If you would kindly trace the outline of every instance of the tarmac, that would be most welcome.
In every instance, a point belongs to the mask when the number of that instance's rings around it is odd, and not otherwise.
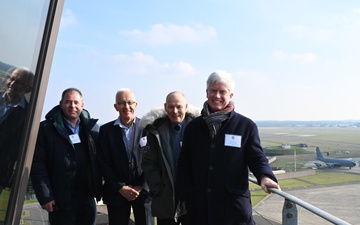
[[[360,182],[352,183],[338,185],[324,186],[320,186],[308,188],[287,189],[282,190],[320,209],[325,212],[330,214],[350,224],[360,224],[360,218],[359,214],[360,206],[360,190],[359,192]],[[282,224],[282,213],[285,199],[280,196],[275,194],[271,194],[260,203],[253,207],[254,214],[259,218],[258,214],[261,215],[261,222],[260,220],[256,223],[260,225],[278,224]],[[298,225],[319,225],[334,224],[330,222],[300,206],[296,206],[298,215]]]

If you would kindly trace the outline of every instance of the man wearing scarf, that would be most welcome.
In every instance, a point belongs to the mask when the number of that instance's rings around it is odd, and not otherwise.
[[[231,100],[234,94],[235,83],[231,75],[224,71],[218,70],[210,75],[207,81],[207,87],[206,91],[207,99],[203,106],[201,116],[191,121],[185,129],[182,148],[178,163],[178,177],[179,197],[181,201],[185,201],[189,225],[231,225],[254,224],[252,216],[252,208],[249,187],[249,170],[252,172],[265,192],[270,193],[269,188],[280,188],[261,146],[257,126],[252,120],[234,111],[234,104]]]

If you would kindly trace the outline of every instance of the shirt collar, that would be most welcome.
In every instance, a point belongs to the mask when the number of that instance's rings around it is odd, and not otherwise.
[[[120,117],[118,117],[115,121],[113,125],[116,126],[118,126],[125,129],[128,129],[128,127],[121,123]],[[136,117],[135,117],[132,123],[133,125],[135,123],[136,119]]]
[[[6,101],[5,94],[7,93],[4,93],[1,98],[2,98],[0,102],[3,102],[1,103],[7,106],[5,107],[20,107],[25,108],[25,101],[26,101],[24,97],[21,101],[20,101],[14,104],[9,103]]]

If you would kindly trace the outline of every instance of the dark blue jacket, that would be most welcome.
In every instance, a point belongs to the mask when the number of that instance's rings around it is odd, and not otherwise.
[[[75,148],[70,139],[64,123],[61,108],[56,105],[46,116],[46,120],[40,123],[38,135],[31,171],[31,176],[32,182],[38,201],[42,205],[50,201],[55,200],[57,207],[64,209],[71,209],[71,196],[74,192],[76,171],[76,153]],[[87,182],[89,197],[96,197],[99,201],[101,198],[101,185],[102,181],[98,165],[96,144],[97,140],[99,127],[96,123],[98,119],[91,119],[89,114],[84,108],[80,116],[81,122],[81,128],[80,132],[84,132],[85,140],[81,140],[82,143],[86,143],[88,157],[87,170]]]
[[[128,200],[121,195],[118,191],[125,185],[139,186],[143,186],[145,182],[144,176],[141,167],[142,153],[142,149],[139,144],[141,137],[145,136],[142,129],[138,127],[140,119],[136,117],[133,137],[134,143],[134,152],[133,150],[134,164],[133,168],[130,172],[129,162],[124,142],[122,136],[122,130],[118,125],[114,126],[115,120],[105,124],[100,127],[99,138],[99,163],[105,182],[102,189],[104,203],[113,206],[119,206],[124,204],[128,204]]]
[[[12,180],[20,146],[23,128],[26,114],[26,109],[28,104],[29,103],[25,102],[25,108],[20,107],[12,108],[8,116],[4,121],[0,122],[0,191],[6,187],[10,188],[11,186]],[[0,93],[0,96],[4,94]]]
[[[277,181],[269,165],[266,157],[260,144],[260,140],[256,124],[249,119],[233,111],[232,111],[228,120],[224,121],[216,136],[212,140],[210,137],[209,129],[202,116],[191,121],[186,128],[183,141],[182,151],[180,155],[178,167],[178,180],[180,200],[185,200],[189,218],[190,225],[228,225],[253,224],[252,219],[252,208],[250,199],[249,184],[249,169],[255,176],[259,182],[262,176],[267,176],[275,181]],[[241,147],[225,146],[228,145],[236,145],[237,141],[231,142],[230,138],[225,144],[225,137],[228,133],[228,139],[234,135],[241,136]]]

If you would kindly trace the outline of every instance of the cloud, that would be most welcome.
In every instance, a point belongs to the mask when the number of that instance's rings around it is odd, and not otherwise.
[[[210,41],[216,37],[217,35],[216,29],[210,26],[205,26],[200,24],[188,25],[178,26],[180,25],[170,24],[166,25],[160,24],[155,24],[147,31],[136,30],[128,31],[120,31],[119,33],[130,37],[134,39],[135,41],[151,45],[158,45],[180,43],[200,43]]]
[[[302,53],[290,54],[286,52],[280,50],[274,52],[273,55],[274,58],[280,61],[290,61],[304,63],[312,63],[316,61],[317,57],[317,55],[316,54],[312,52]]]
[[[304,25],[293,25],[295,26],[291,26],[283,28],[283,32],[287,33],[301,39],[305,39],[317,41],[328,41],[334,36],[332,31],[322,28],[318,28],[308,27]]]
[[[153,56],[144,54],[143,52],[134,52],[132,55],[120,54],[113,57],[113,60],[117,67],[124,71],[125,73],[130,74],[168,74],[184,76],[190,76],[196,74],[196,69],[189,63],[181,61],[170,63],[161,63],[156,60]]]
[[[353,8],[351,11],[356,14],[360,14],[360,8]]]
[[[74,14],[71,10],[67,9],[63,14],[61,19],[60,28],[65,28],[70,26],[77,25],[78,23],[78,22],[75,15]]]
[[[311,63],[315,61],[317,57],[315,53],[309,52],[308,53],[298,54],[294,54],[290,56],[292,57],[290,57],[293,61],[307,63]]]

